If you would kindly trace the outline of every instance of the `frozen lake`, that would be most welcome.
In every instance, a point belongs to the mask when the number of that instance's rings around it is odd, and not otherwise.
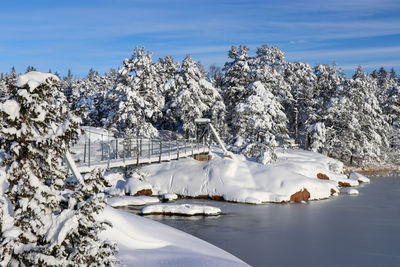
[[[373,178],[370,185],[358,187],[360,195],[356,196],[343,195],[322,201],[313,201],[306,204],[287,204],[247,205],[231,203],[200,200],[179,200],[178,203],[202,203],[219,207],[227,214],[217,217],[189,217],[145,216],[179,229],[209,242],[231,253],[254,266],[288,266],[296,264],[302,266],[400,266],[400,177],[388,177],[386,178]]]

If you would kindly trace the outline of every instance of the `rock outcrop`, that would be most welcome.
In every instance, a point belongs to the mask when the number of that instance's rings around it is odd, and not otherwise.
[[[138,191],[133,195],[136,196],[152,196],[153,193],[151,189],[143,189]]]
[[[308,189],[304,189],[300,191],[295,193],[296,194],[291,195],[290,200],[290,202],[298,202],[307,201],[310,197],[310,193],[306,190]]]
[[[318,173],[317,176],[318,179],[325,180],[330,180],[328,176],[322,173]]]

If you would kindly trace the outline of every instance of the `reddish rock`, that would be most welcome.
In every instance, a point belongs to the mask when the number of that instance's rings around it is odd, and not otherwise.
[[[336,193],[336,190],[332,189],[330,190],[331,194],[332,195]]]
[[[224,201],[224,200],[223,196],[215,195],[213,195],[209,197],[213,200],[220,201]]]
[[[134,196],[152,196],[152,194],[153,194],[151,189],[142,189],[144,190],[137,191],[135,195],[134,193]]]
[[[290,202],[299,202],[308,200],[310,197],[310,193],[306,190],[308,189],[304,189],[304,190],[294,193],[296,194],[291,195],[290,200]]]
[[[224,200],[223,196],[215,195],[199,195],[192,198],[197,199],[209,199],[219,201],[224,201]]]
[[[326,175],[322,173],[318,173],[317,176],[318,179],[325,180],[329,180],[329,177]]]
[[[196,196],[192,197],[192,198],[197,199],[209,199],[209,196],[207,195],[200,195]]]
[[[342,187],[350,187],[350,184],[346,182],[338,182],[338,185]]]

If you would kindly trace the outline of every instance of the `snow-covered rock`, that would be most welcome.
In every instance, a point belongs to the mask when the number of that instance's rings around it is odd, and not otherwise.
[[[352,172],[349,177],[349,179],[359,181],[357,182],[370,183],[370,179],[366,177],[361,174],[356,172]]]
[[[173,193],[164,193],[166,194],[162,194],[162,199],[166,201],[172,201],[178,199],[178,195],[177,195]]]
[[[115,207],[125,206],[132,205],[139,206],[148,204],[152,203],[156,203],[160,201],[157,197],[141,196],[136,197],[132,196],[116,196],[118,197],[114,197],[107,199],[107,202],[110,206]]]
[[[56,81],[60,81],[60,80],[56,75],[49,73],[44,73],[36,71],[32,71],[25,74],[19,76],[16,82],[16,86],[21,87],[22,87],[27,84],[28,84],[29,87],[31,92],[32,92],[40,85],[45,82],[49,78],[53,79]]]
[[[190,196],[222,196],[224,200],[237,202],[257,204],[269,202],[288,202],[293,194],[306,189],[310,194],[310,200],[329,198],[332,194],[331,189],[339,193],[337,180],[345,180],[358,185],[357,181],[349,180],[346,175],[334,173],[329,167],[336,161],[318,153],[301,150],[277,150],[278,160],[273,164],[263,165],[247,159],[243,156],[237,155],[232,159],[227,159],[216,153],[209,162],[200,162],[189,158],[158,164],[143,166],[141,171],[146,174],[146,181],[151,184],[155,192],[173,192],[179,195]],[[333,180],[319,180],[316,175],[321,172],[328,175]]]
[[[189,216],[198,215],[217,215],[221,214],[221,209],[215,207],[202,205],[188,204],[155,204],[144,207],[140,212],[144,215],[153,214],[176,215],[185,215]]]
[[[348,188],[344,191],[349,195],[359,195],[359,191],[356,189],[352,188]]]
[[[131,195],[135,195],[139,193],[140,194],[139,192],[145,192],[143,191],[149,192],[144,195],[152,195],[152,187],[149,183],[142,181],[141,181],[136,178],[128,178],[126,181],[124,188],[125,193]]]

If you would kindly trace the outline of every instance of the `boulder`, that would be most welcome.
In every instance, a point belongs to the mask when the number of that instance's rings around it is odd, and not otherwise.
[[[336,190],[332,188],[330,191],[332,196],[333,195],[336,194]]]
[[[350,187],[351,186],[350,183],[346,182],[340,182],[339,180],[338,184],[339,186],[344,187]]]
[[[133,195],[136,196],[152,196],[153,193],[151,189],[143,189],[138,191]]]
[[[322,173],[318,173],[317,176],[318,179],[325,180],[329,180],[329,177],[326,175]]]
[[[307,201],[310,197],[310,193],[306,190],[308,189],[304,189],[300,191],[295,193],[296,194],[291,195],[290,200],[290,202],[298,202]]]

